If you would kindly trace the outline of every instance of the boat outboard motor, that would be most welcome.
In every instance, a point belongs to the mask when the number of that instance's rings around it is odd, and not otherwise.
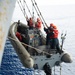
[[[61,57],[61,61],[67,63],[72,63],[72,60],[71,56],[67,53],[66,53]]]

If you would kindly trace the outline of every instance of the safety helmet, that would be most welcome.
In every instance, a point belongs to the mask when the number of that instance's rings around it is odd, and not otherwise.
[[[57,25],[56,27],[54,24],[53,29],[57,29]]]
[[[55,25],[52,23],[50,23],[50,27],[53,27]]]

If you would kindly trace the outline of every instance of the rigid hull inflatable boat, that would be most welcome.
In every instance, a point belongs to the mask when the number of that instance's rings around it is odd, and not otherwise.
[[[44,36],[41,31],[35,28],[31,29],[28,29],[30,28],[26,25],[22,23],[19,24],[19,26],[17,22],[14,22],[10,27],[9,31],[8,36],[11,42],[11,43],[16,51],[22,63],[25,67],[30,68],[34,67],[36,70],[36,68],[39,69],[43,69],[44,65],[48,63],[50,67],[52,67],[56,65],[58,65],[59,67],[60,63],[64,62],[67,63],[71,63],[72,60],[71,59],[70,55],[64,51],[60,54],[57,52],[56,54],[56,50],[54,50],[50,49],[47,45],[46,47],[46,40]],[[17,28],[20,27],[20,33],[24,36],[23,41],[24,42],[19,41],[19,40],[16,36]]]

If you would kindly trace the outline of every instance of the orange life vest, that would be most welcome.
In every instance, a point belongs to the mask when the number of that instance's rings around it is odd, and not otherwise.
[[[42,22],[40,21],[38,21],[35,26],[36,28],[40,29],[41,27]]]
[[[19,40],[22,41],[22,37],[20,33],[18,32],[16,32],[16,35]]]
[[[53,31],[54,35],[53,33],[53,38],[58,38],[58,33],[59,33],[57,29],[54,29]]]
[[[31,26],[33,26],[33,21],[31,20],[29,20],[29,26],[33,27]]]

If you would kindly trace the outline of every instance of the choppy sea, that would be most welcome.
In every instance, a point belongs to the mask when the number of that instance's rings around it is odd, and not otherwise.
[[[64,5],[59,6],[50,6],[50,8],[48,9],[45,9],[48,7],[40,7],[41,10],[46,20],[46,21],[48,24],[49,26],[49,23],[53,23],[58,27],[59,33],[59,41],[61,45],[61,36],[62,32],[64,35],[66,32],[66,35],[63,47],[65,50],[66,51],[72,56],[73,62],[71,63],[62,63],[61,66],[57,67],[56,66],[52,68],[52,75],[60,75],[60,71],[61,73],[61,75],[75,75],[75,52],[74,54],[75,50],[75,8],[74,10],[75,5]],[[9,40],[7,38],[5,46],[4,51],[2,62],[2,64],[0,70],[0,75],[44,75],[43,71],[42,70],[38,70],[38,72],[33,70],[34,69],[30,69],[23,67],[23,66],[20,61],[16,53]],[[18,15],[16,16],[20,16],[15,18],[14,16],[13,19],[11,20],[16,21],[19,19],[24,22],[24,20],[20,17],[22,16]],[[15,9],[14,14],[15,16],[15,14],[17,11],[17,9]],[[61,71],[60,69],[61,67]],[[49,10],[49,13],[48,11]]]

